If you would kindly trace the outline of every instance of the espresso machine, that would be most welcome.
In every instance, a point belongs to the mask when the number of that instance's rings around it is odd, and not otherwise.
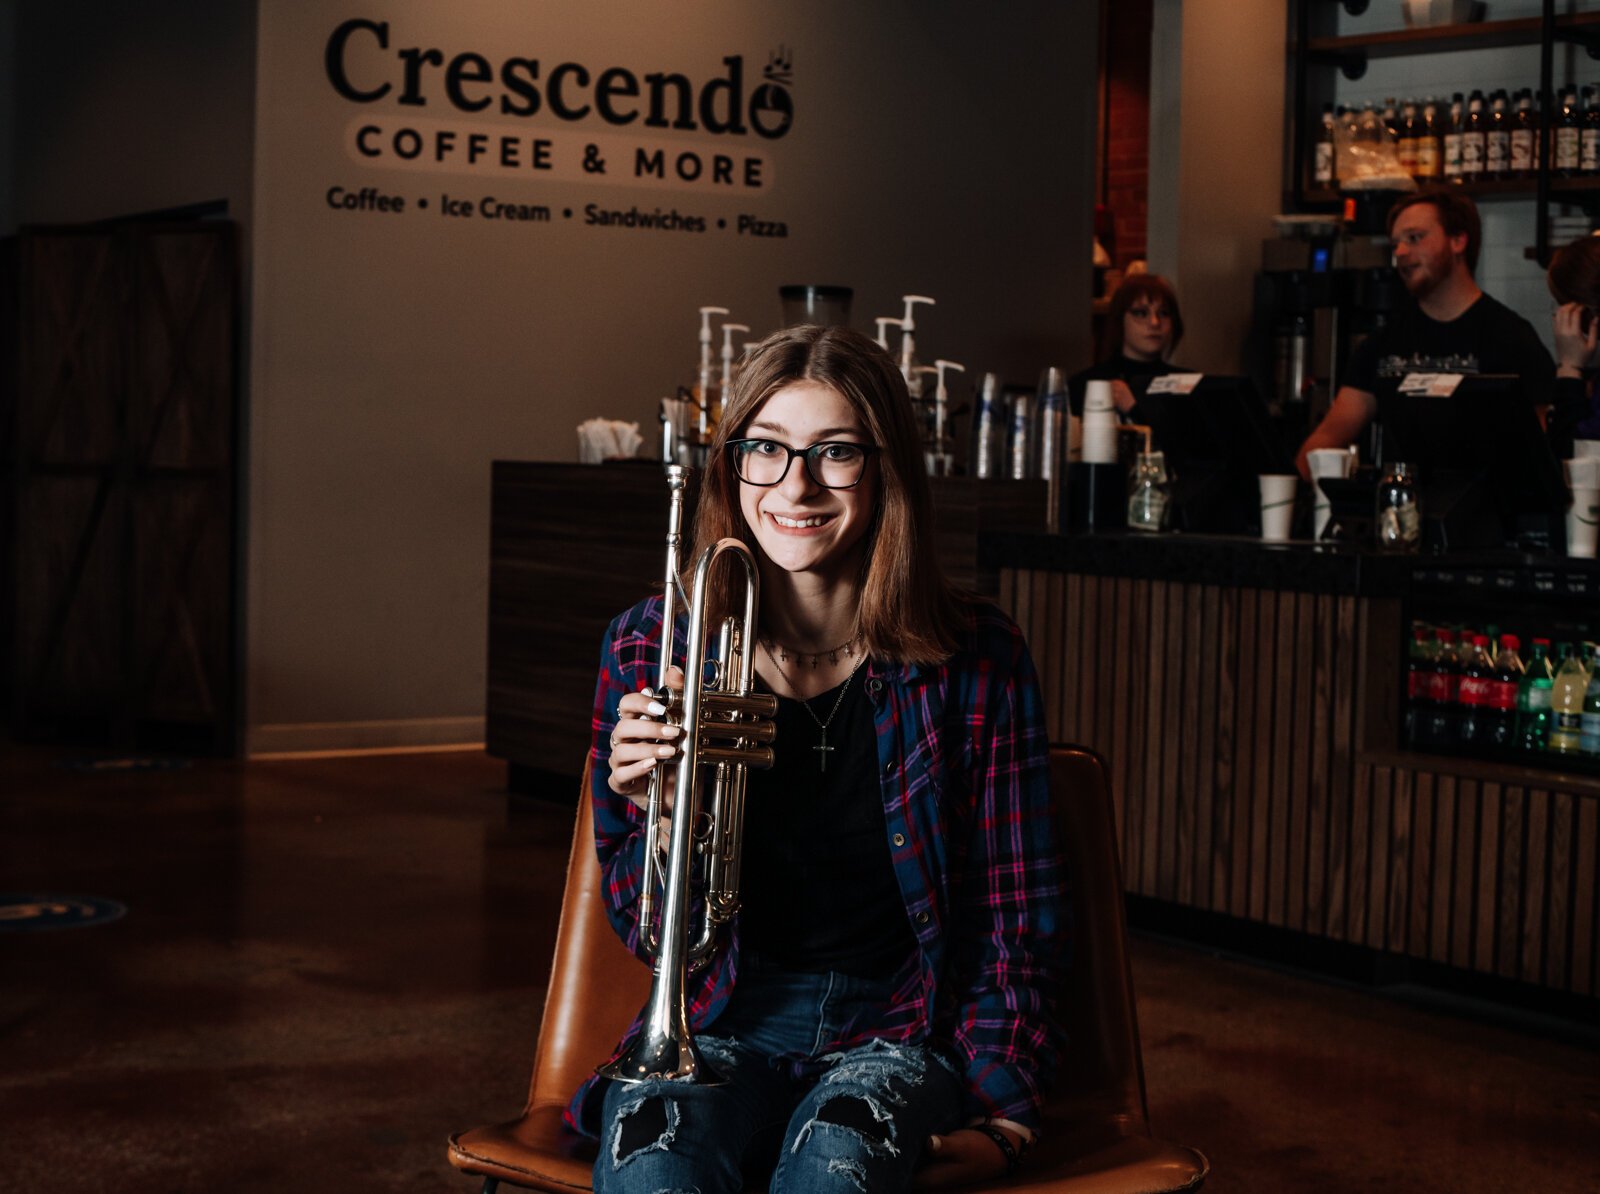
[[[1351,349],[1387,324],[1403,291],[1392,268],[1387,237],[1349,233],[1335,216],[1280,216],[1276,222],[1279,235],[1262,242],[1262,270],[1256,275],[1252,332],[1251,373],[1265,397],[1284,446],[1293,450],[1325,414],[1341,383]]]

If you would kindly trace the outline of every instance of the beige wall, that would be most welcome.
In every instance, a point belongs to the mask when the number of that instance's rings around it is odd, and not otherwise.
[[[1183,305],[1186,333],[1178,356],[1183,364],[1209,372],[1239,373],[1251,316],[1253,276],[1260,266],[1260,242],[1272,234],[1271,217],[1281,211],[1287,6],[1272,0],[1156,0],[1152,71],[1150,230],[1150,266],[1174,279]]]
[[[575,424],[595,414],[638,421],[652,439],[656,398],[691,376],[699,304],[722,304],[761,333],[778,324],[777,286],[798,280],[855,286],[858,328],[914,291],[940,299],[918,329],[924,357],[941,356],[1031,382],[1043,365],[1087,360],[1096,2],[985,5],[969,0],[760,4],[716,0],[690,7],[568,0],[518,6],[390,0],[352,7],[288,0],[261,6],[255,192],[248,619],[248,739],[253,750],[457,740],[476,734],[483,707],[489,465],[494,458],[573,460]],[[358,158],[347,149],[352,121],[438,119],[456,126],[625,141],[640,130],[451,111],[434,82],[427,107],[353,103],[333,93],[322,67],[331,30],[351,15],[390,22],[390,56],[404,46],[540,59],[545,73],[563,61],[710,77],[727,55],[743,54],[752,86],[772,49],[785,46],[793,61],[794,127],[781,141],[726,137],[717,143],[767,156],[771,186],[743,196],[639,189],[581,174],[566,180],[413,173]],[[734,224],[742,213],[786,225],[786,239],[599,229],[559,214],[594,203],[614,209],[670,207]],[[443,193],[550,206],[552,221],[536,225],[445,218],[438,208]],[[353,213],[328,207],[333,185],[406,196],[405,214]],[[396,68],[366,40],[357,66],[366,87]],[[659,140],[706,148],[717,137],[666,131]]]

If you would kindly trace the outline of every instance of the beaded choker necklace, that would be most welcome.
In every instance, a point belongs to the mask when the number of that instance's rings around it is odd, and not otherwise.
[[[837,663],[841,652],[848,658],[852,658],[856,655],[855,645],[859,634],[854,634],[846,641],[830,648],[825,648],[815,652],[794,650],[779,643],[769,636],[761,637],[761,643],[775,663],[787,662],[792,657],[803,664],[809,657],[810,665],[813,669],[817,668],[825,656],[830,663]]]

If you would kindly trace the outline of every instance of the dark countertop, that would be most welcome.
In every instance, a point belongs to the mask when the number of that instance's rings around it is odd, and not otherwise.
[[[1501,599],[1526,597],[1600,602],[1600,565],[1596,561],[1529,555],[1513,551],[1424,556],[1385,555],[1349,546],[1293,542],[1271,545],[1251,536],[1221,536],[1166,533],[1155,535],[1124,531],[1087,535],[1054,536],[1041,533],[993,532],[980,537],[980,563],[987,568],[1016,568],[1375,598],[1403,598],[1413,591],[1480,593]]]

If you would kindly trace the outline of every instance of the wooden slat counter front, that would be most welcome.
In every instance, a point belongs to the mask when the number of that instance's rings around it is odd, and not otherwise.
[[[1412,561],[1218,538],[1002,535],[985,539],[982,558],[999,569],[1001,598],[1025,630],[1039,667],[1054,739],[1090,745],[1110,760],[1128,892],[1181,906],[1590,998],[1596,996],[1598,781],[1591,777],[1398,750],[1404,628]]]

